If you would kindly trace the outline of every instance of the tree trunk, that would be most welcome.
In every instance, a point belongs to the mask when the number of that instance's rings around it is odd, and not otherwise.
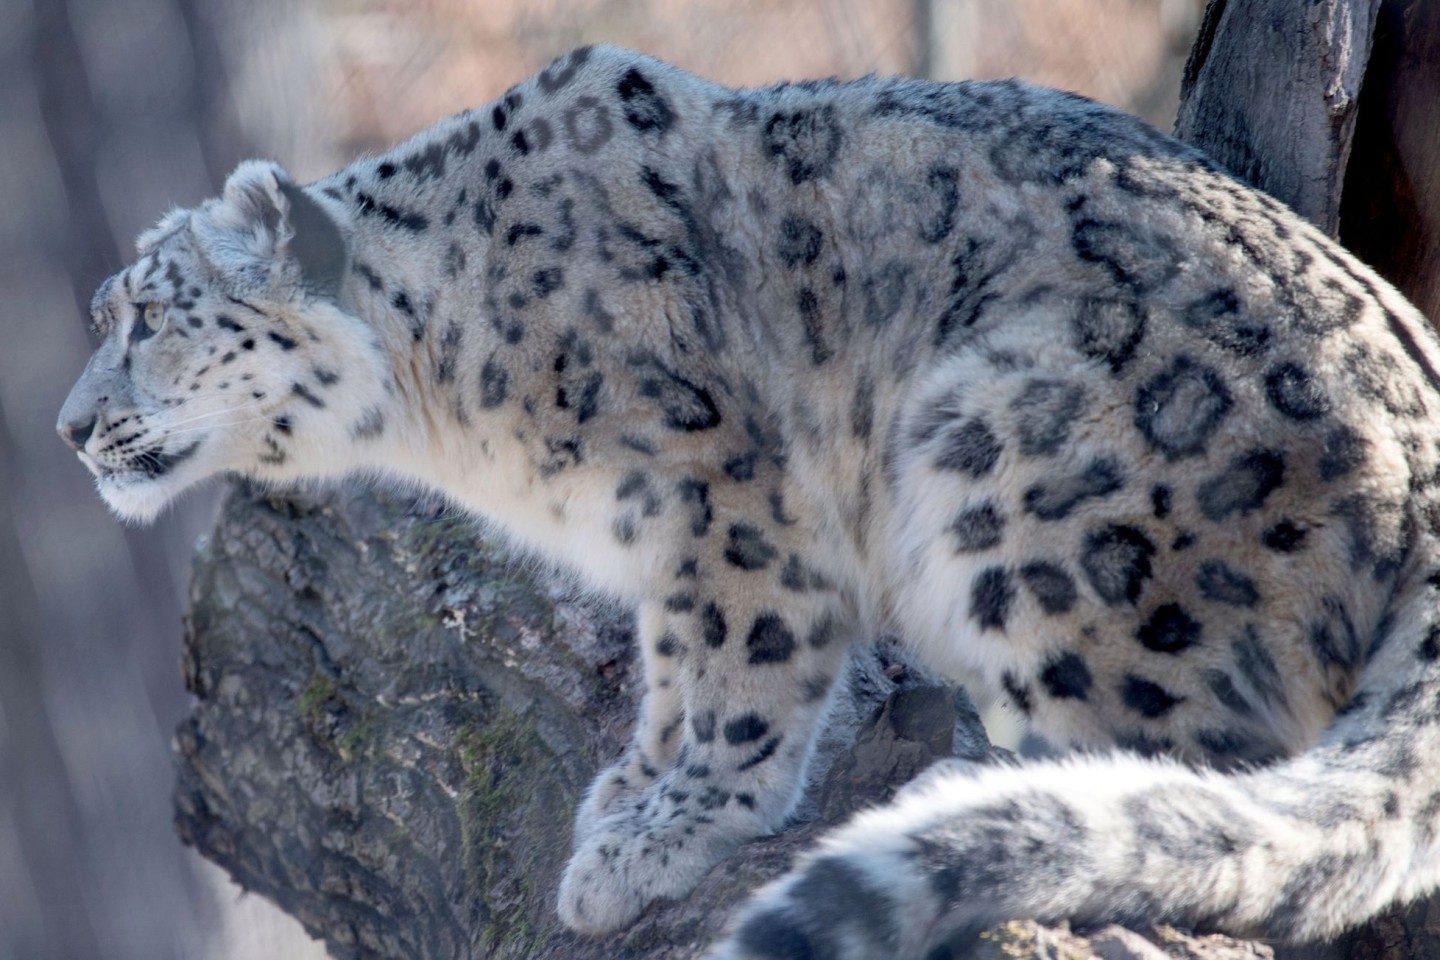
[[[1175,136],[1203,149],[1232,172],[1285,203],[1331,235],[1336,235],[1345,170],[1350,153],[1375,20],[1382,0],[1210,0],[1184,73]]]
[[[1440,165],[1435,162],[1440,143],[1440,5],[1430,0],[1390,0],[1382,5],[1361,99],[1354,147],[1345,176],[1339,235],[1341,241],[1403,291],[1434,323],[1440,316]]]
[[[797,826],[746,846],[683,901],[652,907],[633,928],[602,942],[563,931],[554,915],[554,894],[569,848],[572,813],[593,773],[617,755],[635,715],[639,675],[628,616],[578,598],[553,577],[533,575],[478,538],[470,524],[389,494],[347,488],[330,496],[265,498],[241,486],[227,500],[218,528],[197,556],[185,650],[194,713],[178,732],[177,823],[183,839],[295,916],[339,958],[694,958],[721,932],[731,908],[848,812],[882,800],[935,758],[956,755],[983,762],[992,752],[967,697],[915,667],[888,641],[854,655],[841,701],[824,734]],[[1187,70],[1177,131],[1335,234],[1360,237],[1360,225],[1341,222],[1396,199],[1401,178],[1428,199],[1407,242],[1393,245],[1391,277],[1404,285],[1432,255],[1438,178],[1421,179],[1417,141],[1435,124],[1437,99],[1410,95],[1403,66],[1413,51],[1435,43],[1437,16],[1422,0],[1385,2],[1378,33],[1385,61],[1370,58],[1379,1],[1212,0]],[[1160,930],[1141,933],[1112,928],[1082,936],[1021,921],[992,930],[981,949],[993,956],[1252,957],[1272,955],[1268,946]],[[1287,952],[1289,956],[1438,957],[1424,904],[1385,917],[1333,948]],[[1388,85],[1379,107],[1393,152],[1350,148],[1355,129],[1376,123],[1360,81],[1377,76]],[[1381,186],[1346,168],[1352,157],[1388,171]]]

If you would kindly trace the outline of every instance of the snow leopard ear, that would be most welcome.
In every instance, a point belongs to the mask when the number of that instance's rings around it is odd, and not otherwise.
[[[221,265],[232,268],[238,266],[249,275],[262,274],[271,286],[299,285],[308,295],[333,298],[337,295],[348,264],[348,251],[342,230],[325,208],[297,185],[283,168],[272,162],[251,160],[241,163],[226,181],[220,209],[215,212],[214,225],[231,232],[226,251],[244,258],[244,263]]]

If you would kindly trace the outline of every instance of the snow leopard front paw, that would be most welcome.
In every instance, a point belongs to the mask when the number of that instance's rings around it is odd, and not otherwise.
[[[729,856],[742,842],[765,832],[754,817],[714,816],[664,796],[657,803],[654,790],[633,809],[623,809],[596,822],[588,834],[580,838],[560,884],[558,910],[564,924],[582,933],[601,934],[629,925],[654,900],[679,898],[689,893],[714,865]]]
[[[577,846],[599,829],[600,823],[608,817],[628,809],[634,812],[643,807],[645,794],[660,774],[644,753],[633,748],[626,755],[595,777],[576,813],[574,832],[574,839]]]

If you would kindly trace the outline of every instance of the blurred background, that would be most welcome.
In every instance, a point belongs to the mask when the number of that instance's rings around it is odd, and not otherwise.
[[[95,285],[131,257],[133,238],[171,206],[188,206],[212,194],[238,159],[255,155],[279,158],[299,179],[313,179],[467,106],[484,103],[575,45],[602,41],[633,47],[727,84],[748,85],[812,77],[899,73],[935,79],[1013,76],[1082,93],[1139,113],[1164,130],[1172,126],[1181,70],[1204,0],[320,0],[0,0],[0,960],[268,960],[324,956],[298,925],[181,846],[171,827],[171,733],[188,708],[179,669],[180,627],[189,555],[212,518],[217,490],[192,497],[151,529],[125,529],[105,513],[82,468],[52,434],[58,408],[91,349],[84,311]]]

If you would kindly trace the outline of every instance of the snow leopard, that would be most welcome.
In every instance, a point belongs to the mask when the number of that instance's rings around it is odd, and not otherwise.
[[[359,474],[429,487],[525,549],[571,568],[588,587],[634,605],[646,688],[632,740],[585,795],[557,905],[565,924],[592,935],[625,927],[656,899],[681,897],[740,844],[784,826],[849,647],[883,630],[940,672],[992,692],[1070,757],[1002,768],[945,766],[830,836],[741,912],[714,958],[919,958],[1005,918],[1176,923],[1298,941],[1328,935],[1436,886],[1440,871],[1440,691],[1440,346],[1422,316],[1384,281],[1318,230],[1191,148],[1110,107],[1015,81],[943,83],[877,78],[728,89],[639,54],[593,46],[566,55],[498,99],[306,186],[269,161],[241,163],[216,199],[169,214],[137,241],[137,260],[101,285],[90,309],[100,344],[60,413],[59,429],[120,517],[147,521],[190,485],[222,473],[278,484]]]

